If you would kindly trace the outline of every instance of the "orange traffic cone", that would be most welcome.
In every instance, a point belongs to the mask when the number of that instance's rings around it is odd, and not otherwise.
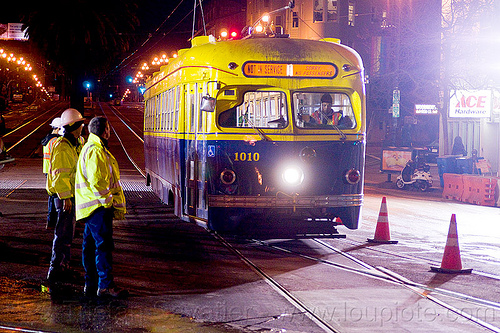
[[[431,267],[431,271],[442,273],[471,273],[473,269],[462,269],[457,230],[456,218],[455,214],[452,214],[449,229],[447,240],[442,260],[441,267]]]
[[[388,218],[388,214],[386,201],[386,197],[383,197],[376,227],[375,234],[373,239],[368,239],[368,242],[388,244],[395,244],[399,241],[390,241],[390,235]]]

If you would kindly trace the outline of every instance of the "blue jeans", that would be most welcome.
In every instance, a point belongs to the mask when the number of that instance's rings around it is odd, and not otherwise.
[[[74,234],[75,224],[75,216],[74,201],[72,198],[73,204],[72,209],[68,211],[63,211],[63,204],[64,200],[59,199],[56,195],[54,199],[54,203],[57,213],[57,223],[55,227],[51,260],[48,275],[49,280],[57,274],[69,269],[70,261],[70,252]]]
[[[55,199],[57,198],[57,194],[48,197],[48,209],[47,222],[47,226],[50,227],[54,228],[55,227],[57,223],[58,213],[55,204]]]
[[[82,247],[82,260],[85,271],[85,283],[88,288],[93,288],[97,287],[101,289],[109,288],[113,283],[112,266],[112,252],[114,248],[114,243],[112,235],[113,208],[106,208],[100,207],[93,212],[89,217],[84,220],[85,224]]]

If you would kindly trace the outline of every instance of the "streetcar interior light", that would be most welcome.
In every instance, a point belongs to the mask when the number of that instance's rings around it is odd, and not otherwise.
[[[304,178],[304,175],[301,169],[297,167],[293,166],[290,166],[285,168],[282,175],[283,177],[284,182],[290,185],[297,185],[301,184]]]

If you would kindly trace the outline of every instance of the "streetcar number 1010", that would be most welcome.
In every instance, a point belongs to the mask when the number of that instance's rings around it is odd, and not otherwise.
[[[235,160],[233,161],[247,161],[251,162],[252,161],[259,161],[260,157],[259,153],[255,152],[256,153],[248,153],[242,152],[240,153],[236,152],[235,155]]]

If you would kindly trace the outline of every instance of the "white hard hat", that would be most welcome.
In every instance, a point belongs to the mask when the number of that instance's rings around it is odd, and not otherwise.
[[[62,127],[79,121],[83,121],[84,119],[81,114],[78,110],[71,108],[67,108],[61,115],[61,121],[60,126]]]
[[[59,128],[61,124],[61,118],[59,117],[55,118],[54,118],[51,123],[50,126],[54,128]]]

